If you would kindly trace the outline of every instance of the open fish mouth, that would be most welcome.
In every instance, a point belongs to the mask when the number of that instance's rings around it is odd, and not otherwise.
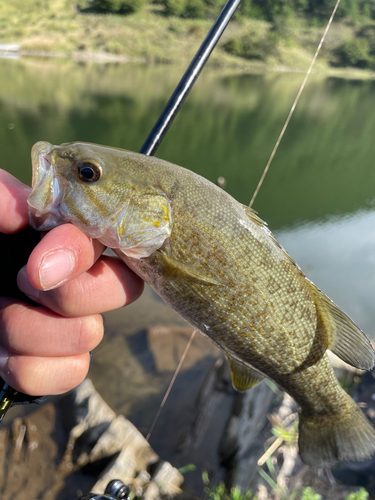
[[[38,142],[33,146],[31,155],[33,172],[32,177],[32,191],[28,199],[30,225],[37,230],[48,230],[63,223],[60,212],[60,204],[63,198],[65,189],[67,182],[60,176],[55,171],[52,153],[54,146],[47,142]]]

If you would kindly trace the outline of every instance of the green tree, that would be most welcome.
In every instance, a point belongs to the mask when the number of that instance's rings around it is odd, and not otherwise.
[[[338,50],[338,54],[340,59],[339,62],[342,65],[364,68],[371,66],[371,59],[369,51],[369,44],[368,39],[362,38],[351,37],[346,40]]]
[[[116,13],[128,13],[137,11],[141,9],[147,2],[147,0],[87,0],[87,10],[99,12]]]

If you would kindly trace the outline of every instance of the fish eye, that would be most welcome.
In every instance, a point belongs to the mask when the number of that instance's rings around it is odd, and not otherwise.
[[[79,179],[84,182],[93,182],[97,181],[101,177],[102,171],[100,166],[90,161],[86,161],[79,164],[77,168],[77,174]]]

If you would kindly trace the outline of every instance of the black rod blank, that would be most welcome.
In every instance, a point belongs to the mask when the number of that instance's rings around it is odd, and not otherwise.
[[[240,0],[228,0],[209,32],[179,83],[163,111],[142,147],[140,153],[151,156],[153,156],[183,103],[190,91],[213,50],[240,2]]]

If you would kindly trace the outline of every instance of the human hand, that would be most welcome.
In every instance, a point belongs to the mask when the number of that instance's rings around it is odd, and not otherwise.
[[[85,377],[89,367],[90,351],[98,345],[103,335],[103,325],[100,313],[129,304],[142,295],[143,281],[118,259],[101,255],[105,247],[97,241],[87,237],[73,225],[66,224],[49,231],[33,250],[26,265],[19,272],[17,280],[19,289],[40,305],[34,306],[9,297],[0,297],[0,376],[14,389],[30,395],[60,394],[77,386]],[[31,189],[0,168],[0,232],[7,234],[18,232],[28,226],[28,215],[27,198]]]

